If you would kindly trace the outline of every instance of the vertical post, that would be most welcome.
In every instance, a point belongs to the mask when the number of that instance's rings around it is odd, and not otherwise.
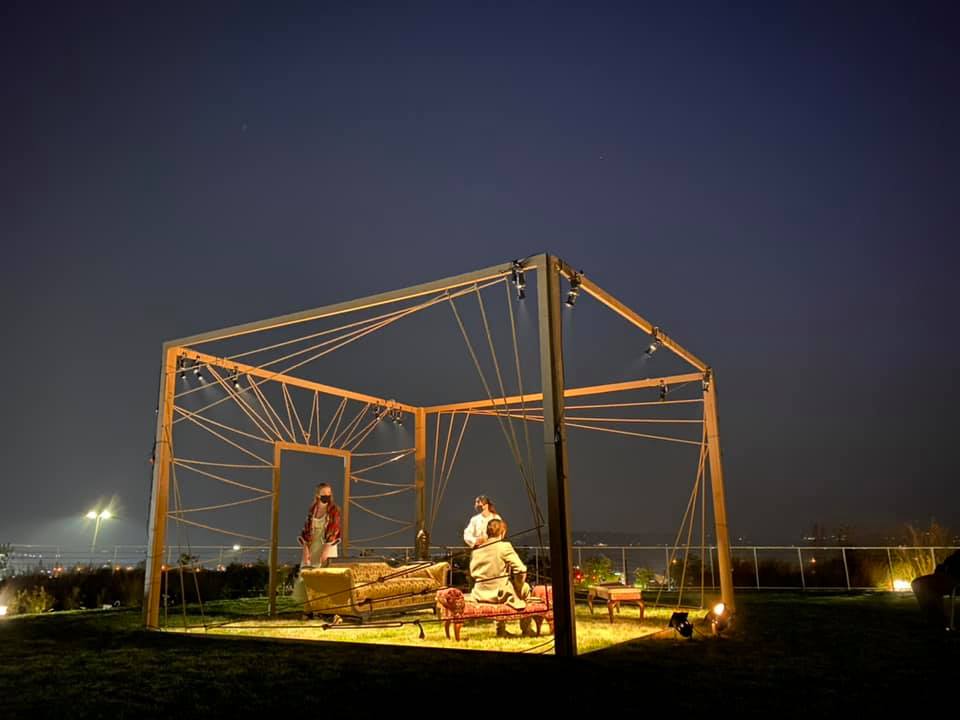
[[[349,526],[352,471],[352,455],[346,455],[344,458],[344,480],[343,495],[341,513],[341,546],[344,558],[349,555]]]
[[[846,551],[846,547],[841,547],[843,565],[844,567],[846,587],[849,592],[851,589],[849,573],[848,564],[845,549]]]
[[[892,592],[895,588],[894,583],[894,574],[891,554],[889,546],[886,550],[888,562],[889,571],[889,575],[890,589]]]
[[[153,474],[147,544],[147,552],[144,585],[144,611],[145,627],[158,630],[162,572],[168,509],[170,468],[173,460],[172,447],[173,413],[178,348],[172,347],[164,349],[163,365],[158,402],[158,414],[155,439]]]
[[[622,571],[622,585],[629,585],[627,578],[626,548],[621,547],[621,551]]]
[[[760,588],[760,584],[758,564],[757,549],[755,545],[753,548],[753,554],[755,567],[755,571],[756,589],[759,590]]]
[[[798,559],[802,588],[804,591],[806,590],[805,577],[804,573],[801,549],[797,546]]]
[[[714,548],[712,546],[709,550],[711,581],[711,589],[716,589],[716,581],[714,563]]]
[[[935,571],[937,564],[935,549],[931,546],[930,550],[932,561],[931,574]]]
[[[115,572],[117,568],[118,546],[115,545],[114,548],[112,568],[112,571]]]
[[[575,656],[577,652],[571,551],[570,513],[568,493],[568,468],[564,414],[564,375],[560,297],[560,278],[558,262],[554,256],[545,253],[536,259],[541,369],[545,469],[548,493],[548,512],[555,623],[555,653],[559,656]]]
[[[417,408],[415,415],[415,480],[416,506],[416,517],[414,547],[419,549],[423,543],[419,542],[421,532],[425,532],[426,504],[425,490],[426,478],[427,434],[427,416],[425,408]],[[423,551],[425,557],[418,557],[419,561],[429,558],[429,542]]]
[[[709,462],[714,514],[716,530],[722,602],[729,608],[735,608],[732,570],[725,499],[724,484],[719,436],[716,379],[712,371],[708,370],[705,376],[705,386],[703,391],[704,411],[704,420],[706,424]]]
[[[278,443],[274,443],[273,471],[272,476],[272,505],[269,568],[268,601],[268,613],[272,617],[277,614],[276,594],[278,575],[278,549],[279,527],[280,492],[281,477],[280,473],[281,455],[281,448]]]

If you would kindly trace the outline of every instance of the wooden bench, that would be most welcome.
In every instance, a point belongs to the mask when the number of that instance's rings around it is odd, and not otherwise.
[[[553,632],[553,616],[552,587],[538,585],[533,588],[530,596],[526,601],[526,608],[522,610],[513,609],[505,604],[491,603],[478,603],[471,600],[456,588],[448,588],[437,591],[436,602],[440,616],[443,621],[446,637],[450,639],[450,626],[453,625],[456,642],[461,640],[461,627],[466,620],[485,619],[504,621],[526,618],[530,618],[535,625],[537,635],[540,635],[542,624],[546,622],[551,633]]]

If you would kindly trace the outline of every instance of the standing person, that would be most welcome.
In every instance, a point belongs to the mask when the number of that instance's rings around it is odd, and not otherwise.
[[[297,540],[303,549],[301,566],[324,566],[329,558],[338,557],[338,546],[341,535],[341,513],[333,498],[332,488],[326,482],[316,485],[315,496],[308,513],[304,527]]]
[[[501,519],[497,513],[494,505],[487,495],[478,495],[475,500],[475,506],[476,513],[469,522],[463,533],[463,538],[466,545],[472,548],[487,542],[487,524],[492,518]]]

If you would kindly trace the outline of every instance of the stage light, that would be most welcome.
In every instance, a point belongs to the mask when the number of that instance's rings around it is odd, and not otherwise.
[[[580,291],[580,286],[581,282],[579,274],[573,273],[570,278],[570,288],[565,303],[568,306],[572,308],[575,304]]]
[[[689,621],[687,612],[674,612],[671,617],[669,623],[669,627],[672,628],[683,637],[690,639],[693,633],[693,625]]]
[[[179,362],[179,366],[180,376],[181,380],[187,380],[187,375],[186,358],[180,358]]]
[[[709,390],[710,382],[710,373],[709,371],[704,374],[702,382],[702,388],[703,392],[707,392]]]
[[[108,510],[104,510],[99,514],[99,518],[102,519],[109,519],[112,517],[112,513]]]
[[[651,343],[645,351],[646,356],[652,356],[659,348],[661,344],[659,337],[660,332],[658,327],[654,327],[651,332]]]
[[[239,371],[235,371],[233,378],[233,386],[235,390],[239,391],[241,388],[240,378],[241,378]]]
[[[707,615],[705,619],[710,622],[714,636],[718,636],[727,628],[730,621],[730,613],[727,611],[724,603],[720,602],[715,604]]]
[[[5,605],[0,605],[0,617],[5,616],[7,615],[8,611],[8,607]]]
[[[511,272],[511,280],[516,289],[518,301],[525,299],[525,280],[523,268],[519,260],[514,260]]]
[[[233,551],[236,552],[237,552],[241,550],[241,546],[238,544],[234,544],[232,547]]]
[[[95,511],[92,510],[87,513],[85,517],[88,519],[92,520],[97,519],[98,515],[99,514]]]
[[[659,387],[659,397],[660,401],[665,401],[667,397],[668,392],[668,388],[666,384],[661,380]]]

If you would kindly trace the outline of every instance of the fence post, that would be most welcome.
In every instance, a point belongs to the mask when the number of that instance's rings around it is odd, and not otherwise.
[[[805,578],[803,568],[803,564],[802,557],[801,548],[797,547],[798,559],[799,564],[800,568],[800,573],[802,586],[802,590],[805,591],[806,589]]]
[[[841,547],[842,557],[845,575],[847,590],[850,591],[851,589],[849,573],[845,547]]]
[[[624,547],[621,547],[622,561],[622,579],[623,585],[629,585],[627,578],[626,550]]]
[[[889,581],[890,583],[890,589],[892,592],[895,588],[894,583],[892,559],[891,556],[890,549],[889,546],[886,550],[887,554],[890,577]]]
[[[759,571],[758,566],[757,549],[755,545],[753,548],[753,553],[755,568],[755,573],[756,587],[759,591],[760,587]]]

